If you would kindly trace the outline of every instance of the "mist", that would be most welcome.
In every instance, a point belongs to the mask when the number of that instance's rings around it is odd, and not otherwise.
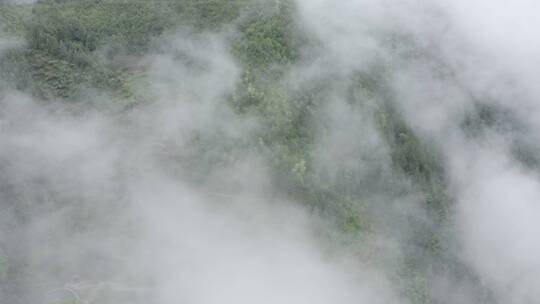
[[[225,303],[535,303],[540,296],[540,226],[538,222],[540,193],[540,126],[536,67],[539,61],[534,1],[365,1],[298,0],[294,1],[234,1],[227,6],[210,2],[202,13],[185,1],[177,1],[182,15],[173,16],[170,8],[149,2],[117,16],[128,24],[131,12],[143,20],[124,33],[91,23],[62,2],[8,2],[0,15],[0,76],[0,303],[28,304],[101,303]],[[100,12],[100,4],[83,4],[82,15]],[[153,34],[140,38],[134,28],[141,25]],[[71,31],[63,31],[61,18],[74,33],[74,42],[67,42]],[[131,3],[105,4],[120,10]],[[92,38],[92,30],[108,37]],[[46,15],[65,9],[65,15]]]

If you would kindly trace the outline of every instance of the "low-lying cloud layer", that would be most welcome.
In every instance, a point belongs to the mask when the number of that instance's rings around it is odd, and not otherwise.
[[[229,31],[212,34],[178,33],[164,37],[159,51],[144,56],[148,102],[122,112],[99,111],[82,105],[40,100],[9,88],[0,93],[0,276],[4,265],[22,272],[0,290],[0,303],[53,303],[73,298],[120,303],[346,303],[534,303],[540,296],[536,287],[540,282],[540,225],[536,219],[539,213],[540,183],[538,172],[539,105],[535,71],[540,41],[535,35],[535,1],[505,1],[351,1],[297,0],[297,23],[313,40],[283,77],[288,90],[320,83],[323,101],[308,125],[316,130],[309,156],[319,184],[355,194],[352,205],[371,217],[358,225],[366,231],[359,242],[335,241],[349,236],[321,213],[310,209],[276,187],[264,149],[252,148],[246,143],[265,127],[261,117],[251,113],[237,113],[228,102],[242,77],[242,69],[228,48]],[[396,169],[394,152],[383,127],[393,112],[411,131],[403,127],[396,142],[412,135],[438,153],[448,212],[440,216],[425,203],[433,199],[420,182]],[[442,253],[435,257],[425,255],[433,234],[444,232]],[[351,90],[355,83],[368,80],[378,82],[371,89]],[[107,104],[108,93],[100,92],[92,103]],[[291,175],[308,170],[301,160],[291,170]],[[0,41],[0,53],[14,44]]]
[[[454,207],[456,236],[460,247],[459,255],[478,274],[481,281],[494,295],[493,301],[504,303],[533,303],[539,296],[534,287],[538,284],[538,232],[540,228],[536,223],[539,185],[537,169],[517,159],[515,151],[528,146],[531,154],[537,157],[538,109],[535,69],[538,63],[535,13],[536,1],[524,1],[508,3],[501,1],[459,1],[449,2],[401,1],[383,1],[375,3],[368,1],[331,2],[327,1],[299,1],[300,11],[326,47],[331,62],[324,65],[335,75],[363,69],[378,60],[388,69],[395,102],[410,126],[427,140],[438,145],[444,153],[449,192],[455,201]],[[478,106],[489,107],[505,113],[480,137],[470,138],[463,123]],[[401,39],[395,45],[387,44],[385,34]],[[460,292],[444,294],[443,302],[453,302],[449,299]],[[474,300],[460,299],[461,303]]]
[[[22,297],[26,303],[47,303],[75,297],[85,301],[108,299],[117,303],[174,303],[179,301],[191,303],[218,303],[224,301],[270,303],[354,303],[359,300],[386,304],[392,297],[387,281],[375,269],[350,272],[349,267],[358,267],[358,262],[344,258],[336,259],[324,254],[315,233],[324,220],[311,217],[303,208],[276,193],[267,175],[264,160],[256,154],[235,155],[236,161],[212,173],[206,184],[194,186],[189,182],[196,173],[184,170],[180,160],[191,153],[194,133],[202,138],[218,136],[224,140],[240,140],[258,125],[255,118],[239,118],[220,101],[233,90],[238,71],[219,37],[209,36],[190,38],[180,35],[171,38],[167,47],[188,56],[198,64],[193,67],[167,55],[149,56],[152,92],[159,92],[156,100],[127,114],[107,114],[60,104],[43,104],[21,93],[9,92],[3,95],[1,105],[0,162],[2,166],[2,198],[3,204],[1,245],[13,266],[24,270],[29,276],[3,290],[2,298],[13,302]]]

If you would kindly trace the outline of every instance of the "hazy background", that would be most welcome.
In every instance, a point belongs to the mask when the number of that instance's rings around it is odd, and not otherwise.
[[[365,0],[231,1],[46,1],[37,4],[0,2],[0,207],[0,303],[304,303],[534,303],[540,296],[536,286],[540,285],[539,163],[539,113],[536,68],[540,61],[535,26],[536,1],[369,1]]]

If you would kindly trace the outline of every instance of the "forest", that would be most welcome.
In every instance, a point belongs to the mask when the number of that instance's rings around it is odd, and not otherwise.
[[[530,63],[537,63],[535,31],[516,32],[488,22],[482,1],[432,1],[214,0],[39,0],[0,2],[0,304],[17,304],[322,303],[536,303],[540,297],[540,241],[539,237],[540,150],[536,75]],[[518,28],[534,27],[528,0],[519,0],[514,16],[505,4],[491,3]]]

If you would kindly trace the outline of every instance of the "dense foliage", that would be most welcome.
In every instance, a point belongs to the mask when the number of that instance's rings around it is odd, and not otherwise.
[[[430,277],[443,268],[461,269],[455,258],[446,254],[445,248],[453,244],[446,227],[451,216],[452,199],[447,195],[439,154],[407,125],[392,102],[393,97],[385,93],[385,75],[375,68],[371,75],[358,72],[350,79],[329,79],[293,86],[288,81],[288,73],[296,62],[309,59],[302,56],[302,49],[317,49],[317,41],[296,24],[295,5],[289,1],[207,0],[134,1],[126,0],[44,0],[32,5],[0,5],[1,24],[7,36],[25,42],[4,52],[0,60],[0,72],[7,86],[27,92],[45,101],[58,101],[68,103],[86,103],[93,90],[106,91],[115,111],[128,109],[138,103],[150,102],[137,86],[144,86],[144,54],[160,52],[160,38],[177,31],[199,34],[219,31],[225,33],[230,51],[243,69],[234,93],[225,100],[238,116],[254,116],[262,120],[262,127],[254,131],[252,137],[239,142],[234,139],[195,136],[193,142],[193,161],[188,162],[197,179],[203,179],[213,166],[235,160],[230,155],[254,150],[263,155],[271,166],[274,183],[282,192],[307,206],[314,212],[329,218],[335,225],[336,231],[325,232],[329,241],[361,250],[366,238],[376,225],[391,225],[375,215],[382,203],[392,205],[396,202],[383,202],[361,190],[368,188],[373,192],[384,193],[389,197],[397,197],[405,193],[422,193],[429,219],[409,218],[405,214],[403,221],[413,226],[415,232],[409,236],[399,272],[390,274],[414,303],[432,303],[429,291]],[[316,123],[333,89],[344,86],[350,92],[348,101],[351,111],[366,110],[376,122],[377,130],[384,140],[393,168],[387,168],[380,164],[373,164],[377,169],[372,172],[338,163],[332,174],[314,165],[314,146],[318,136],[325,133],[327,126]],[[18,276],[0,252],[0,281],[13,280]],[[471,117],[466,126],[487,125],[496,113],[481,111],[478,117]],[[460,270],[464,279],[475,281],[473,276]],[[357,150],[359,160],[365,160],[366,154]]]

